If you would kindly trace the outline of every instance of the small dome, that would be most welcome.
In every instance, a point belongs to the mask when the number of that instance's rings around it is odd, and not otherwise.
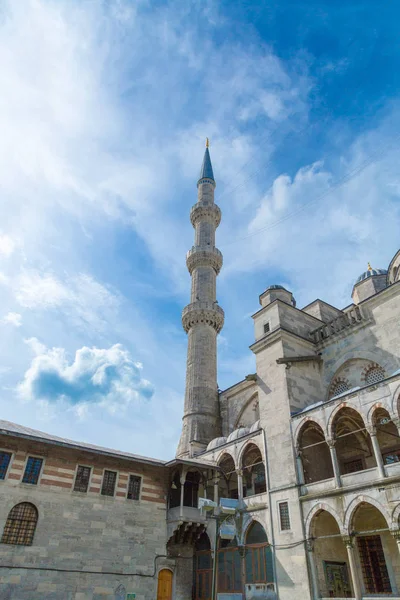
[[[364,280],[370,277],[380,275],[387,275],[387,270],[383,269],[375,269],[369,268],[369,269],[360,275],[357,279],[355,283],[359,283]]]
[[[239,427],[239,428],[233,431],[228,437],[226,441],[228,442],[228,443],[233,441],[248,434],[249,433],[249,429],[245,427]]]
[[[250,426],[249,432],[252,433],[260,429],[260,420],[258,420]]]
[[[267,287],[266,291],[270,290],[274,290],[281,289],[287,291],[282,285],[276,284],[274,284]]]
[[[227,442],[227,438],[223,437],[219,437],[212,440],[211,440],[207,446],[206,451],[215,449],[216,448],[226,443]]]

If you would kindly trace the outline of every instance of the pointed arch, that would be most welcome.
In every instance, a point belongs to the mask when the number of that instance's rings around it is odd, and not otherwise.
[[[345,408],[350,408],[357,412],[360,416],[365,425],[365,419],[358,406],[354,402],[347,400],[341,402],[334,408],[329,416],[327,424],[327,433],[329,438],[334,439],[334,434],[333,427],[334,421],[336,416],[339,411]]]
[[[375,507],[382,515],[385,519],[390,529],[393,526],[392,517],[383,505],[373,498],[369,496],[359,495],[351,501],[345,512],[344,527],[346,531],[346,535],[350,535],[351,531],[351,525],[355,514],[357,509],[361,506],[365,504],[369,504]]]
[[[321,429],[327,438],[327,433],[326,424],[324,420],[316,414],[317,415],[313,415],[315,414],[302,418],[298,423],[294,433],[294,444],[296,448],[299,444],[299,438],[305,425],[309,422],[315,422]]]
[[[392,523],[393,523],[395,528],[399,528],[400,530],[400,503],[394,508],[392,516]]]
[[[235,430],[241,427],[246,427],[250,426],[254,423],[259,419],[258,400],[258,392],[256,391],[244,404],[241,409],[237,417],[236,416],[235,424],[233,428]],[[256,410],[254,412],[254,419],[250,419],[248,423],[247,422],[243,423],[241,421],[244,414],[247,410],[252,404],[255,405]]]
[[[320,502],[315,505],[309,512],[306,518],[305,527],[306,534],[307,538],[312,538],[312,524],[314,517],[318,515],[322,511],[328,512],[335,520],[337,524],[342,535],[346,535],[346,530],[343,521],[335,509],[326,503]]]

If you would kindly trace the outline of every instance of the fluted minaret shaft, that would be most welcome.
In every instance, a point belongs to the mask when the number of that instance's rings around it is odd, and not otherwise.
[[[207,146],[198,185],[198,202],[191,208],[190,219],[195,231],[194,245],[187,255],[187,266],[192,278],[190,304],[185,307],[182,314],[183,327],[188,334],[188,343],[185,400],[182,432],[177,452],[178,458],[189,454],[191,441],[206,445],[211,439],[220,436],[220,425],[217,382],[217,335],[222,328],[224,320],[224,312],[218,305],[216,299],[216,278],[222,266],[222,255],[215,245],[215,232],[220,222],[221,216],[220,209],[214,202],[215,184],[208,147]]]

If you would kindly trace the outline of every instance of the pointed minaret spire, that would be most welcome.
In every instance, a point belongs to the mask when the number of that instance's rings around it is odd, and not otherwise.
[[[211,161],[209,150],[209,140],[210,139],[206,138],[206,148],[201,169],[198,184],[204,179],[211,179],[215,183],[213,171]]]
[[[220,208],[214,203],[215,183],[207,139],[205,153],[198,183],[198,202],[191,208],[190,218],[195,231],[194,247],[187,253],[186,263],[192,279],[190,304],[185,307],[182,314],[182,324],[188,336],[186,383],[182,432],[177,452],[178,457],[189,456],[202,449],[213,439],[221,435],[217,381],[217,334],[221,331],[224,321],[224,313],[216,301],[216,278],[222,266],[222,254],[215,246],[215,232],[220,222],[221,216]]]

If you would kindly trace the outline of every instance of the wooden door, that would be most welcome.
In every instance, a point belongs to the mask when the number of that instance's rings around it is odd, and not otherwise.
[[[172,581],[173,573],[168,569],[163,569],[159,572],[158,579],[157,600],[172,600]]]

